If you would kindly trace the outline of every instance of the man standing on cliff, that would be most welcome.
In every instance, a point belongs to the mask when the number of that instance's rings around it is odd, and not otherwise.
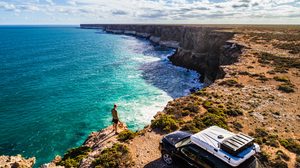
[[[112,109],[111,110],[111,114],[113,118],[112,123],[113,121],[113,132],[115,129],[115,133],[118,134],[117,129],[118,127],[117,126],[119,121],[121,123],[118,116],[118,111],[116,110],[117,106],[118,105],[114,104],[114,108]]]

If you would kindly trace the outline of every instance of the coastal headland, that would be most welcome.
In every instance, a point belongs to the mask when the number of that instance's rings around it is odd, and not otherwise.
[[[216,125],[236,133],[242,132],[255,138],[255,142],[260,145],[262,151],[256,155],[265,167],[300,167],[300,105],[299,87],[300,83],[300,26],[278,25],[179,25],[136,25],[80,24],[82,29],[102,29],[108,33],[132,35],[143,38],[147,38],[155,44],[176,49],[176,53],[169,58],[173,64],[198,71],[202,75],[205,88],[187,96],[175,99],[169,102],[163,110],[155,115],[153,121],[142,130],[132,131],[124,129],[119,135],[112,134],[112,125],[97,132],[92,132],[81,147],[70,149],[62,158],[58,156],[50,163],[42,165],[42,167],[125,167],[169,167],[162,162],[158,144],[162,137],[168,133],[177,130],[181,130],[193,132],[198,132],[212,125]]]

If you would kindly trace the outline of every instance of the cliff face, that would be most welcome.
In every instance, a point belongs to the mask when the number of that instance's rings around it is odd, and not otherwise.
[[[103,29],[110,33],[123,34],[128,34],[150,39],[153,42],[161,46],[168,47],[176,49],[176,53],[169,58],[171,62],[175,65],[195,70],[201,74],[201,81],[204,82],[205,87],[211,84],[215,79],[224,77],[222,74],[222,69],[220,69],[220,65],[224,65],[235,62],[238,58],[234,54],[240,50],[240,46],[232,45],[229,51],[226,42],[234,36],[234,33],[217,31],[221,28],[199,27],[170,25],[134,25],[104,24],[80,24],[81,28]]]

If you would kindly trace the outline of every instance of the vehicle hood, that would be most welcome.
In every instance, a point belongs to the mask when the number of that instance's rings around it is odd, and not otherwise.
[[[178,131],[171,133],[163,137],[172,145],[175,146],[175,144],[181,140],[190,136],[194,134],[193,133],[182,131]]]

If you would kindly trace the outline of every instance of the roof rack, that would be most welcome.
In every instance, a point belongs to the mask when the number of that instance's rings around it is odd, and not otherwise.
[[[229,131],[216,126],[212,126],[195,134],[191,136],[191,141],[195,144],[214,155],[225,162],[234,167],[238,166],[257,152],[260,151],[259,145],[255,144],[253,138],[241,133],[235,134]]]

